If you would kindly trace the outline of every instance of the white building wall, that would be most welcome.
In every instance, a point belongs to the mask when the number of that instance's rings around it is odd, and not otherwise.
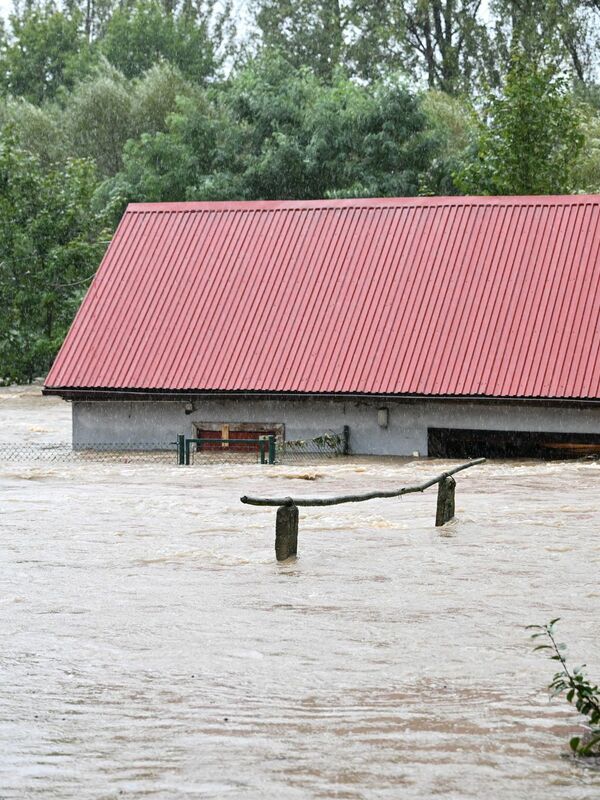
[[[350,426],[350,449],[353,454],[410,455],[416,451],[427,456],[427,431],[428,427],[449,428],[586,433],[600,433],[600,406],[582,409],[566,404],[560,407],[547,407],[535,404],[435,401],[400,401],[300,399],[241,399],[204,398],[194,401],[194,412],[185,414],[186,401],[73,401],[73,443],[75,447],[88,444],[135,443],[171,443],[180,432],[191,438],[195,435],[195,426],[204,423],[248,423],[284,424],[286,439],[308,439],[330,431],[339,433],[344,425]],[[389,409],[388,428],[378,426],[378,410],[381,406]]]

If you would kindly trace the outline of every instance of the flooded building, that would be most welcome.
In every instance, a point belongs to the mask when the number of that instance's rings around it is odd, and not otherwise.
[[[72,401],[74,445],[171,442],[178,436],[250,438],[270,432],[291,441],[347,431],[350,451],[357,454],[424,455],[559,455],[600,451],[599,285],[600,196],[557,197],[458,197],[260,202],[137,204],[129,205],[45,383],[45,392]]]

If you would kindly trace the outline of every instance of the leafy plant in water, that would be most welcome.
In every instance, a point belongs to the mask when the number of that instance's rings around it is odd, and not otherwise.
[[[342,442],[342,438],[339,434],[331,433],[326,433],[322,435],[317,437],[312,440],[317,446],[334,450],[341,446]]]
[[[343,439],[341,435],[334,433],[328,432],[308,440],[287,440],[284,444],[285,448],[292,449],[296,448],[301,449],[311,445],[314,445],[325,450],[337,451],[342,445]]]
[[[543,643],[538,644],[534,647],[534,651],[542,650],[549,651],[549,657],[560,663],[561,668],[554,676],[549,686],[551,699],[564,693],[568,702],[574,705],[579,712],[586,717],[590,728],[589,734],[585,737],[575,736],[571,738],[569,744],[574,753],[581,756],[600,756],[600,688],[588,680],[583,671],[584,665],[572,668],[567,667],[566,644],[556,642],[554,627],[560,618],[555,618],[546,625],[531,625],[526,628],[535,631],[530,638],[535,640],[542,639]]]

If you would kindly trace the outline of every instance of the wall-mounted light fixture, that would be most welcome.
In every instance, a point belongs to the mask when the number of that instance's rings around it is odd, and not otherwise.
[[[387,428],[389,420],[389,412],[388,408],[384,407],[378,409],[377,416],[378,425],[383,428]]]
[[[194,404],[191,402],[187,402],[184,407],[184,410],[186,415],[190,414],[194,412]]]

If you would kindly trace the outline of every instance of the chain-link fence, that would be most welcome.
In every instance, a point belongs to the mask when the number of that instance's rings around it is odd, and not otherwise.
[[[75,447],[69,443],[63,442],[30,443],[21,441],[0,442],[0,463],[26,463],[30,462],[65,463],[101,462],[108,463],[161,463],[177,465],[178,461],[177,442],[149,443],[137,443],[79,444]],[[342,455],[345,449],[343,436],[335,434],[326,434],[314,439],[290,441],[276,440],[274,463],[286,464],[320,462]],[[238,447],[221,446],[216,444],[210,447],[196,447],[193,443],[190,449],[190,464],[202,465],[215,464],[261,463],[261,455],[256,446]]]
[[[277,441],[277,453],[276,460],[281,463],[303,463],[318,462],[338,457],[347,453],[347,435],[330,432],[314,438],[303,440]]]
[[[67,462],[83,462],[150,463],[155,462],[176,464],[176,449],[174,443],[137,443],[125,444],[119,443],[79,445],[75,449],[70,443],[60,442],[44,443],[0,442],[0,462],[46,462],[50,463]]]
[[[343,440],[329,436],[326,441],[324,437],[306,440],[285,441],[278,437],[275,441],[273,464],[319,463],[343,455],[346,449]],[[194,447],[192,440],[192,444],[190,448],[189,457],[190,464],[228,463],[270,463],[268,459],[268,451],[266,445],[262,455],[254,443],[243,446],[232,447],[213,445],[210,450],[203,446]]]

